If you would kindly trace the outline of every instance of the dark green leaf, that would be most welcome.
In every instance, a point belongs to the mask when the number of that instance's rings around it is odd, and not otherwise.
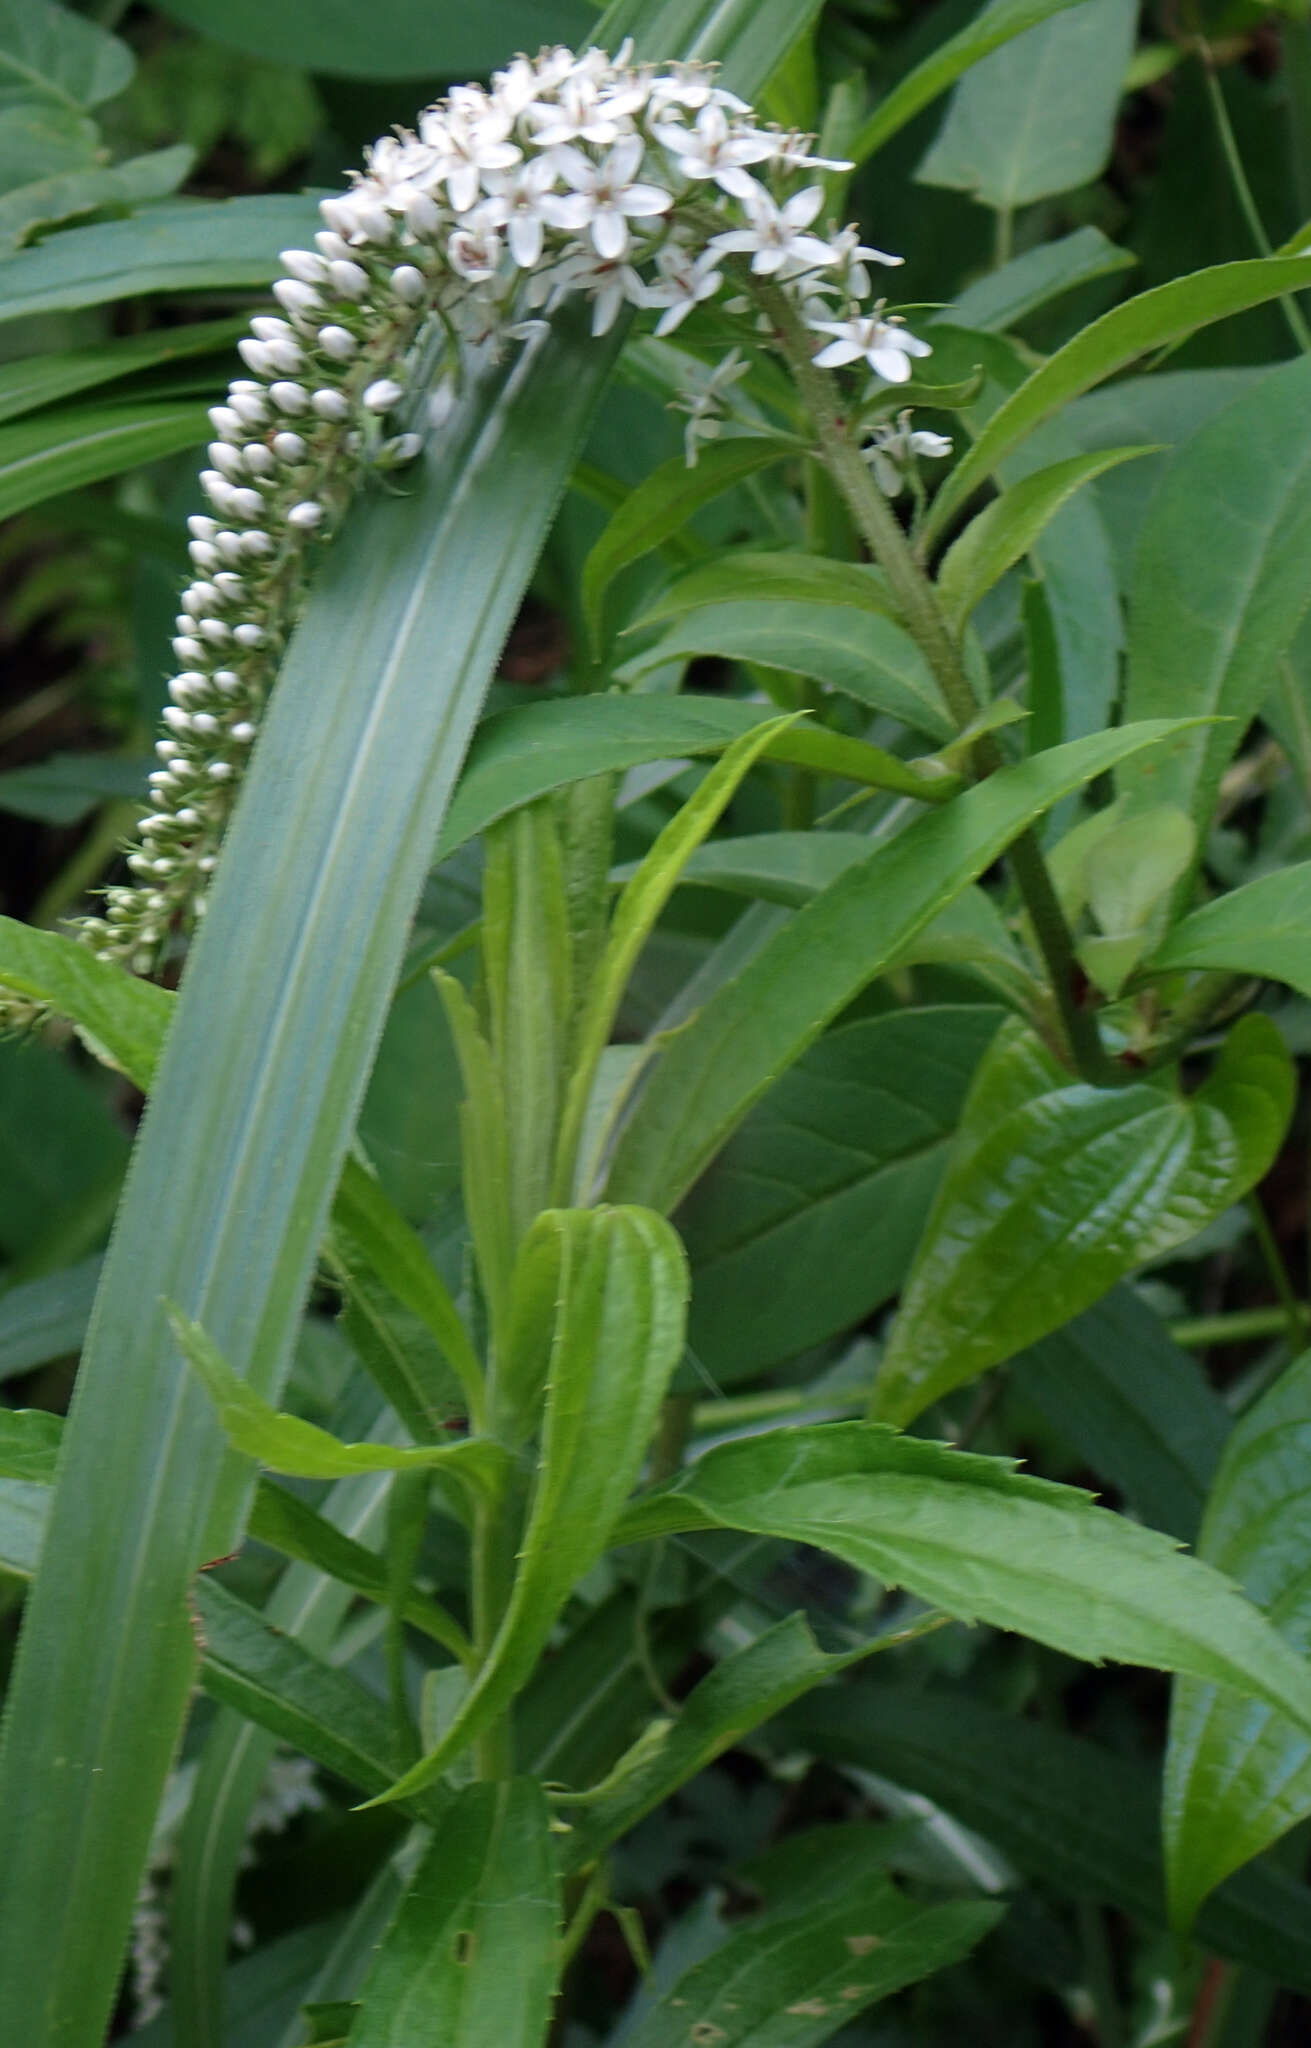
[[[6,517],[39,502],[204,442],[211,428],[203,405],[145,401],[61,408],[0,428],[0,517]]]
[[[101,1259],[97,1256],[8,1289],[0,1298],[0,1381],[80,1351],[99,1277]]]
[[[26,95],[42,95],[87,108],[115,96],[129,83],[135,65],[130,47],[92,21],[51,0],[0,0],[0,106]]]
[[[552,40],[588,42],[597,30],[595,14],[579,0],[554,0],[548,21],[531,0],[484,0],[475,12],[445,13],[436,19],[425,0],[378,0],[365,14],[349,0],[316,0],[312,41],[307,44],[305,19],[296,0],[160,0],[160,11],[194,29],[271,62],[355,78],[390,80],[478,75],[510,60],[518,49],[536,50],[547,33]]]
[[[72,395],[91,386],[112,382],[145,368],[227,348],[249,329],[246,319],[236,318],[168,327],[66,353],[37,353],[0,366],[0,420],[5,420]]]
[[[62,1436],[62,1417],[37,1409],[13,1409],[0,1404],[0,1478],[47,1485],[53,1481],[57,1455]]]

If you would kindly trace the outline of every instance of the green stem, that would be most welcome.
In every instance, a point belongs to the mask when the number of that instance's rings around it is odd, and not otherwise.
[[[1086,1985],[1093,2006],[1097,2039],[1101,2048],[1122,2048],[1124,2033],[1118,1996],[1115,1987],[1112,1961],[1102,1906],[1090,1901],[1081,1901],[1077,1909]]]
[[[1175,1343],[1186,1349],[1204,1349],[1219,1344],[1233,1344],[1282,1335],[1288,1330],[1287,1310],[1281,1304],[1261,1306],[1184,1319],[1170,1325],[1170,1333]],[[1306,1304],[1301,1304],[1302,1315],[1306,1314]]]
[[[1291,1350],[1295,1356],[1303,1349],[1309,1337],[1305,1308],[1298,1300],[1273,1231],[1258,1193],[1253,1189],[1244,1200],[1268,1275],[1275,1290],[1288,1334]]]
[[[1198,45],[1203,64],[1206,91],[1222,152],[1240,211],[1259,254],[1266,259],[1272,255],[1272,246],[1261,219],[1242,160],[1209,44],[1199,36]],[[1300,309],[1289,294],[1280,296],[1280,307],[1296,345],[1304,352],[1311,353],[1311,331]]]
[[[996,212],[994,240],[994,269],[1000,269],[1011,260],[1013,252],[1014,209],[1008,205],[999,207]]]
[[[964,731],[981,708],[965,669],[957,641],[934,586],[916,560],[895,513],[872,477],[831,382],[811,361],[812,338],[792,303],[778,286],[757,286],[758,295],[776,329],[796,384],[816,428],[819,453],[850,509],[860,533],[885,574],[905,624],[934,671],[954,720]],[[1008,849],[1011,865],[1049,975],[1072,1064],[1085,1079],[1106,1086],[1123,1078],[1105,1053],[1094,1015],[1080,1007],[1082,982],[1072,939],[1035,832],[1027,831]],[[986,776],[1003,765],[1003,756],[992,734],[984,734],[973,749],[977,769]]]

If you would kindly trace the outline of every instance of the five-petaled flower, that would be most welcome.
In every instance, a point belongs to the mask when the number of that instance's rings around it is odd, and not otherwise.
[[[816,332],[832,334],[835,338],[813,358],[817,366],[827,368],[840,367],[863,359],[875,373],[890,383],[905,383],[912,375],[910,358],[927,356],[932,352],[929,345],[908,331],[895,316],[886,317],[876,314],[856,316],[844,321],[811,320],[810,324]]]

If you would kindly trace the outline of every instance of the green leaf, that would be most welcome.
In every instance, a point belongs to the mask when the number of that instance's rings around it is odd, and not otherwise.
[[[29,95],[43,95],[80,107],[91,107],[120,93],[130,81],[135,67],[132,52],[124,42],[89,20],[53,0],[0,0],[0,111]]]
[[[744,1923],[707,1958],[684,1973],[625,2037],[627,2048],[683,2048],[688,2041],[713,2044],[713,2048],[816,2048],[861,2012],[908,1985],[963,1960],[1004,1914],[1004,1906],[974,1900],[927,1906],[903,1895],[880,1867],[857,1872],[843,1867],[841,1884],[821,1889],[819,1898],[790,1899]]]
[[[820,10],[820,0],[721,0],[707,6],[706,0],[613,0],[595,31],[596,41],[613,53],[628,35],[636,37],[639,57],[658,64],[668,63],[671,51],[688,61],[724,63],[734,91],[756,97],[771,80],[794,45],[805,36]]]
[[[187,144],[179,144],[108,165],[95,161],[36,178],[0,195],[0,247],[6,255],[32,238],[32,231],[100,210],[123,209],[168,196],[184,181],[195,163],[196,151]]]
[[[941,534],[968,498],[1037,427],[1072,400],[1143,354],[1181,339],[1204,326],[1284,294],[1301,290],[1311,281],[1311,257],[1228,263],[1182,277],[1136,296],[1099,318],[1049,358],[1000,406],[936,496],[923,529],[925,545]]]
[[[1247,1700],[1195,1680],[1179,1680],[1172,1704],[1164,1793],[1167,1878],[1172,1920],[1186,1930],[1207,1894],[1229,1874],[1268,1847],[1311,1812],[1311,1739],[1266,1702]],[[1304,1655],[1311,1644],[1311,1538],[1304,1514],[1311,1457],[1311,1353],[1306,1353],[1235,1423],[1210,1496],[1198,1545],[1199,1555],[1238,1581],[1294,1650]]]
[[[487,0],[473,13],[443,14],[437,22],[425,0],[378,0],[365,15],[348,0],[316,0],[312,46],[306,45],[305,22],[297,0],[160,0],[160,11],[191,28],[275,64],[300,67],[312,60],[313,70],[347,78],[393,80],[478,75],[509,61],[518,49],[537,50],[548,30],[550,39],[585,45],[597,31],[596,16],[579,0],[553,0],[549,22],[531,0]]]
[[[688,1338],[694,1353],[720,1383],[767,1367],[858,1323],[899,1289],[932,1199],[975,1065],[997,1028],[998,1011],[980,1005],[904,1011],[847,1025],[821,1037],[754,1109],[680,1208],[677,1220],[692,1263],[693,1293]]]
[[[608,588],[621,570],[682,530],[693,515],[724,492],[793,452],[778,440],[739,435],[714,441],[702,449],[695,467],[689,468],[681,455],[663,463],[630,492],[596,541],[584,564],[581,595],[584,615],[594,643],[601,644],[603,604]]]
[[[203,443],[211,429],[205,409],[200,404],[141,401],[55,409],[0,428],[0,517],[6,517],[49,498]]]
[[[47,1411],[36,1409],[13,1409],[0,1405],[0,1478],[47,1485],[53,1481],[57,1455],[62,1436],[62,1418]]]
[[[561,1909],[548,1806],[538,1781],[522,1777],[467,1786],[447,1806],[439,1831],[414,1876],[364,1982],[350,2036],[351,2048],[413,2048],[421,2040],[458,2048],[540,2048],[550,2027],[557,1976]]]
[[[1080,285],[1135,265],[1135,254],[1112,243],[1098,228],[1085,226],[1055,240],[1041,243],[969,284],[935,322],[977,330],[1003,332],[1055,298]]]
[[[669,1380],[682,1355],[688,1283],[684,1255],[675,1233],[657,1216],[631,1208],[544,1212],[525,1241],[525,1258],[554,1255],[555,1289],[541,1294],[552,1307],[541,1457],[506,1613],[485,1662],[441,1743],[393,1788],[393,1797],[433,1781],[474,1737],[508,1706],[531,1672],[571,1589],[603,1553],[613,1524],[637,1478]]]
[[[1302,863],[1257,878],[1193,912],[1172,930],[1150,961],[1150,971],[1194,968],[1260,975],[1285,984],[1311,997],[1311,863]]]
[[[0,1299],[0,1380],[11,1378],[57,1359],[75,1354],[81,1349],[102,1263],[98,1256],[6,1289]]]
[[[616,1544],[696,1530],[729,1529],[821,1547],[890,1587],[900,1586],[955,1618],[1017,1631],[1088,1662],[1104,1658],[1187,1672],[1275,1704],[1311,1732],[1311,1673],[1260,1612],[1211,1567],[1177,1549],[1168,1538],[1095,1505],[1091,1495],[1017,1472],[1010,1461],[983,1458],[873,1424],[839,1423],[773,1431],[713,1448],[673,1480],[632,1503],[612,1533]]]
[[[939,587],[946,609],[958,627],[964,624],[981,599],[1017,560],[1027,553],[1056,514],[1083,485],[1118,464],[1157,452],[1153,447],[1109,449],[1075,456],[1019,478],[972,520],[946,553],[939,572]]]
[[[498,1445],[485,1439],[469,1438],[445,1445],[400,1446],[373,1442],[343,1443],[327,1431],[296,1416],[278,1411],[232,1369],[202,1327],[170,1308],[170,1322],[184,1354],[205,1385],[229,1442],[242,1454],[275,1471],[302,1478],[337,1479],[366,1472],[431,1470],[462,1478],[494,1494],[505,1472],[505,1458]]]
[[[954,82],[997,48],[1069,7],[1083,5],[1085,0],[1002,0],[981,12],[954,36],[945,41],[894,87],[858,132],[847,153],[860,164],[872,155]]]
[[[1015,1719],[978,1699],[939,1689],[861,1683],[809,1698],[786,1712],[779,1734],[786,1743],[877,1773],[936,1802],[1002,1850],[1017,1866],[1070,1897],[1100,1901],[1158,1928],[1166,1923],[1159,1836],[1159,1789],[1155,1774],[1125,1756],[1029,1717]],[[1305,1992],[1311,1989],[1311,1962],[1305,1937],[1311,1891],[1276,1868],[1248,1870],[1204,1909],[1197,1935],[1211,1950]]]
[[[705,607],[768,600],[813,604],[829,610],[845,608],[887,617],[895,607],[881,572],[874,565],[833,561],[824,557],[780,550],[776,552],[745,551],[725,554],[698,566],[670,586],[624,630],[637,631]]]
[[[248,320],[240,318],[193,323],[154,331],[68,352],[34,354],[0,366],[0,421],[8,419],[98,385],[131,375],[142,369],[229,347],[248,330]]]
[[[215,202],[182,202],[129,219],[70,229],[5,261],[6,291],[0,303],[0,321],[112,302],[149,293],[257,287],[280,275],[279,251],[304,245],[320,222],[315,200],[308,196],[262,195]]]
[[[409,472],[405,497],[372,493],[351,515],[293,641],[227,841],[206,921],[192,952],[106,1266],[55,1496],[44,1573],[30,1595],[11,1688],[0,1788],[14,1900],[0,1928],[0,2038],[67,2040],[104,2031],[154,1813],[189,1696],[194,1652],[185,1595],[195,1564],[234,1548],[250,1469],[229,1459],[205,1393],[184,1370],[158,1301],[171,1298],[266,1397],[279,1387],[321,1231],[446,801],[486,686],[611,357],[565,328],[475,385],[428,457]],[[36,1786],[52,1744],[69,1760],[57,1794]]]
[[[502,816],[550,791],[599,775],[654,761],[716,752],[777,716],[770,708],[731,699],[687,694],[674,697],[598,695],[535,703],[491,717],[478,733],[438,845],[436,859],[441,860]],[[768,749],[768,758],[935,801],[944,787],[882,750],[802,722],[777,732]]]
[[[1137,29],[1137,0],[1085,0],[1081,7],[1055,15],[999,48],[974,67],[957,88],[937,138],[915,174],[920,182],[964,191],[983,204],[1006,211],[1088,184],[1101,174],[1110,155],[1114,126]],[[976,19],[983,28],[995,12],[1006,16],[1010,0],[992,0]]]
[[[627,668],[633,672],[702,654],[794,672],[821,682],[942,742],[954,738],[956,730],[926,660],[904,629],[872,608],[834,607],[825,602],[767,598],[698,606],[674,625]]]
[[[1131,1270],[1187,1241],[1255,1184],[1273,1161],[1291,1113],[1295,1083],[1291,1063],[1275,1026],[1254,1014],[1233,1027],[1208,1082],[1189,1097],[1147,1082],[1106,1091],[1082,1083],[1030,1092],[1017,1103],[1004,1078],[1010,1047],[1002,1041],[981,1070],[965,1119],[979,1130],[950,1166],[921,1243],[876,1383],[872,1414],[904,1425],[934,1400],[1065,1323]]]
[[[1186,810],[1203,833],[1211,816],[1221,776],[1268,692],[1277,663],[1286,652],[1309,599],[1301,567],[1311,542],[1311,360],[1301,357],[1278,368],[1196,433],[1174,459],[1148,511],[1139,535],[1130,608],[1126,716],[1147,716],[1164,703],[1221,721],[1172,741],[1156,758],[1150,776],[1127,773],[1122,783],[1138,804],[1168,801]],[[1186,886],[1176,892],[1177,910],[1189,907]],[[1205,559],[1195,553],[1204,540]]]
[[[994,861],[1011,841],[1061,796],[1104,770],[1125,752],[1156,743],[1166,729],[1160,723],[1089,737],[1002,771],[930,816],[921,818],[842,875],[766,942],[738,975],[715,991],[685,1030],[666,1047],[620,1140],[607,1184],[611,1197],[672,1209],[749,1109],[861,988],[881,973],[923,927]]]

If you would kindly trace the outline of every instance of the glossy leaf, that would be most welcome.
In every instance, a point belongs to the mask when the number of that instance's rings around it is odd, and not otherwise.
[[[1270,1020],[1253,1014],[1234,1027],[1207,1082],[1189,1097],[1146,1083],[1105,1091],[1082,1083],[989,1100],[1010,1055],[1005,1044],[981,1070],[966,1118],[980,1133],[952,1162],[926,1228],[879,1373],[871,1413],[904,1425],[934,1400],[1060,1326],[1137,1266],[1187,1241],[1263,1177],[1281,1143],[1293,1105],[1294,1077],[1287,1051]]]
[[[1168,1887],[1172,1919],[1186,1929],[1211,1889],[1311,1813],[1311,1738],[1265,1702],[1245,1699],[1195,1680],[1179,1680],[1172,1705],[1164,1794]],[[1304,1654],[1311,1643],[1311,1537],[1304,1514],[1311,1457],[1311,1357],[1305,1353],[1234,1426],[1208,1504],[1197,1549],[1210,1563],[1239,1582],[1295,1651]]]
[[[809,1697],[786,1712],[779,1734],[788,1743],[877,1773],[936,1802],[1002,1850],[1018,1867],[1072,1898],[1100,1901],[1159,1927],[1166,1922],[1159,1834],[1159,1789],[1155,1774],[1124,1755],[1031,1718],[1017,1719],[978,1699],[941,1689],[862,1683]],[[1311,1890],[1274,1867],[1245,1872],[1203,1910],[1197,1936],[1208,1948],[1307,1993],[1311,1988],[1306,1929]]]
[[[971,69],[956,90],[939,133],[916,173],[920,182],[961,190],[988,206],[1006,211],[1088,184],[1101,175],[1110,154],[1115,121],[1138,23],[1135,0],[1087,0],[1080,7],[1057,14],[1001,47]],[[1007,0],[994,0],[976,18],[982,28],[994,12],[1006,10]]]
[[[849,154],[861,163],[869,157],[961,76],[1002,45],[1069,7],[1082,4],[1082,0],[999,0],[938,47],[888,93],[854,138]]]
[[[969,284],[938,317],[937,323],[1003,332],[1051,300],[1086,282],[1133,266],[1136,259],[1131,251],[1116,246],[1097,228],[1085,226],[1055,240],[1040,244]]]
[[[205,409],[200,404],[145,401],[66,408],[0,427],[0,517],[6,517],[42,501],[204,442],[211,429]]]
[[[1075,456],[1029,474],[1014,483],[973,519],[945,555],[939,571],[939,587],[947,610],[957,625],[963,625],[984,595],[1033,546],[1052,519],[1081,487],[1108,469],[1156,450],[1136,447],[1106,450]]]
[[[989,1902],[961,1901],[929,1906],[905,1896],[879,1867],[856,1874],[843,1870],[843,1883],[815,1899],[786,1900],[739,1926],[722,1945],[680,1977],[625,2039],[629,2048],[683,2048],[687,2041],[713,2043],[716,2048],[817,2048],[856,2015],[908,1985],[962,1960],[1000,1919],[1005,1908]]]
[[[757,600],[700,606],[676,622],[640,658],[641,668],[707,654],[792,672],[817,680],[940,741],[952,739],[956,731],[926,660],[905,630],[873,609],[761,597]]]
[[[68,397],[93,386],[107,384],[147,368],[230,347],[249,328],[246,319],[226,319],[159,329],[74,351],[34,354],[0,366],[0,422]]]
[[[538,1781],[521,1777],[466,1786],[447,1806],[440,1829],[414,1875],[363,1984],[350,2033],[351,2048],[414,2048],[419,2041],[441,2042],[443,2048],[540,2048],[549,2028],[557,1976],[561,1906],[547,1801]]]
[[[846,1025],[822,1037],[757,1105],[680,1208],[677,1220],[693,1266],[693,1292],[688,1338],[694,1352],[716,1380],[740,1379],[855,1325],[898,1290],[944,1166],[973,1070],[998,1026],[998,1011],[984,1006],[945,1008],[903,1011]]]
[[[1020,1474],[1009,1461],[977,1457],[870,1423],[797,1426],[712,1448],[675,1479],[634,1502],[613,1530],[615,1544],[698,1530],[729,1528],[824,1548],[888,1586],[900,1586],[956,1618],[1017,1631],[1084,1660],[1108,1659],[1188,1672],[1278,1705],[1311,1734],[1311,1673],[1259,1611],[1212,1568],[1177,1549],[1169,1539],[1094,1504],[1092,1495]]]
[[[1152,970],[1207,969],[1269,977],[1311,997],[1311,863],[1300,863],[1256,878],[1193,912],[1171,930],[1149,964]]]
[[[783,459],[790,451],[778,441],[752,435],[715,440],[701,450],[696,466],[689,468],[681,455],[661,465],[628,495],[593,547],[584,565],[581,592],[583,612],[594,642],[600,644],[604,601],[608,589],[621,570],[681,531],[691,517],[730,488]]]
[[[524,1256],[531,1264],[535,1248],[554,1258],[553,1320],[546,1363],[547,1392],[539,1466],[509,1603],[486,1660],[441,1743],[395,1786],[392,1797],[431,1782],[496,1715],[505,1710],[531,1672],[571,1589],[605,1551],[609,1532],[637,1478],[671,1376],[682,1355],[688,1283],[684,1255],[674,1232],[657,1216],[630,1207],[544,1212],[525,1241]]]
[[[1311,280],[1311,257],[1229,263],[1185,276],[1139,294],[1092,323],[1046,361],[1001,405],[937,494],[925,525],[925,543],[941,534],[972,493],[1041,424],[1071,400],[1106,379],[1144,353],[1180,339],[1200,328],[1284,294],[1305,288]]]
[[[1140,532],[1131,594],[1126,716],[1150,716],[1168,701],[1172,712],[1190,711],[1222,721],[1179,736],[1156,756],[1150,776],[1128,770],[1120,783],[1139,805],[1167,802],[1180,806],[1203,831],[1211,815],[1221,775],[1270,688],[1272,672],[1291,641],[1308,599],[1299,568],[1311,543],[1311,361],[1301,358],[1276,369],[1199,431],[1177,455],[1152,502]],[[1188,908],[1186,893],[1179,891],[1177,909]],[[1279,463],[1268,461],[1270,448],[1279,447]]]
[[[841,876],[767,941],[738,975],[715,991],[685,1030],[666,1047],[621,1137],[607,1183],[612,1198],[639,1200],[661,1210],[675,1206],[752,1105],[851,999],[905,949],[911,940],[1051,804],[1137,747],[1155,744],[1163,726],[1130,728],[1082,740],[1002,771],[930,817],[923,817]]]

